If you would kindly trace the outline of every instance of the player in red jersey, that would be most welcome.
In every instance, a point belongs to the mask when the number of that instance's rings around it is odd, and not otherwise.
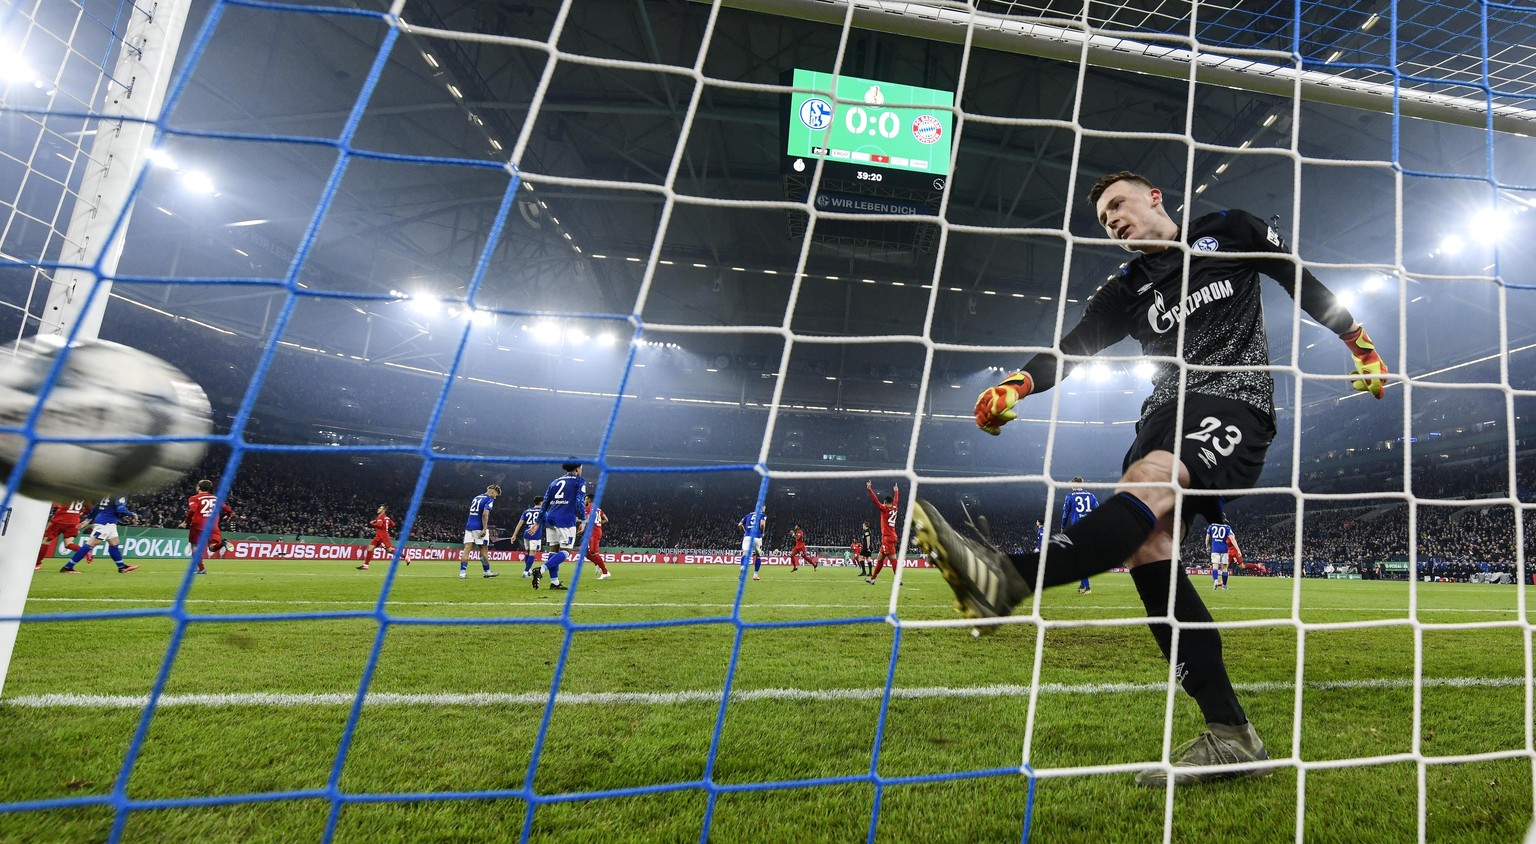
[[[585,513],[585,521],[591,525],[591,533],[585,559],[595,564],[600,571],[599,580],[608,579],[611,575],[599,552],[599,544],[604,526],[609,522],[606,513],[600,508],[596,509],[596,519],[594,523],[594,497],[588,493],[585,497],[586,508]]]
[[[375,548],[384,547],[387,556],[392,556],[395,550],[389,534],[395,527],[395,522],[388,514],[386,505],[381,504],[377,509],[375,517],[370,523],[375,532],[364,553],[364,562],[355,568],[362,570],[368,570]],[[410,560],[405,560],[407,566]]]
[[[34,569],[41,569],[44,559],[52,553],[61,537],[66,541],[65,547],[72,552],[80,547],[79,540],[81,520],[90,509],[87,501],[54,502],[49,521],[47,525]],[[85,559],[90,563],[92,555],[88,554]]]
[[[188,530],[188,540],[195,556],[204,527],[211,521],[212,525],[204,553],[198,560],[197,574],[206,574],[205,560],[208,554],[222,552],[224,545],[220,531],[220,518],[233,517],[234,513],[227,503],[220,506],[217,497],[213,492],[214,485],[211,480],[204,479],[197,482],[195,493],[188,500],[188,510],[180,526]]]
[[[896,573],[898,565],[896,556],[898,539],[896,526],[899,503],[899,485],[893,484],[893,493],[882,500],[874,493],[871,481],[866,483],[866,489],[880,512],[881,541],[879,555],[873,571],[867,579],[867,583],[874,584],[880,570],[888,560]]]
[[[791,533],[793,544],[791,555],[792,572],[798,571],[799,561],[803,558],[815,571],[819,567],[814,557],[809,554],[806,548],[804,532],[799,525],[795,524]]]

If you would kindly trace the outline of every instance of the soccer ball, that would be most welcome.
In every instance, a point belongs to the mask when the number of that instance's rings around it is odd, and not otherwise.
[[[208,436],[212,429],[211,406],[203,390],[176,367],[143,351],[104,341],[80,342],[68,347],[53,338],[39,338],[7,360],[0,358],[0,426],[23,430],[34,407],[42,403],[33,434],[0,430],[0,485],[4,484],[30,442],[37,443],[26,460],[18,492],[39,499],[90,500],[106,495],[143,492],[175,483],[200,461],[206,450],[206,441],[170,441],[149,438]],[[122,438],[113,442],[56,442],[55,438]],[[54,383],[47,384],[50,371],[61,356],[64,360]]]

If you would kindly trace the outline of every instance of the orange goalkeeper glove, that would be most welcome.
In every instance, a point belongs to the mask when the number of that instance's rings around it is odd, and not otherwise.
[[[1362,377],[1352,381],[1352,386],[1355,390],[1369,392],[1378,399],[1382,398],[1386,380],[1383,376],[1389,373],[1388,368],[1377,352],[1375,346],[1363,326],[1359,326],[1353,331],[1340,336],[1349,348],[1354,358],[1354,372]]]
[[[1017,402],[1032,392],[1034,384],[1030,375],[1022,371],[1017,371],[1008,375],[999,385],[989,388],[980,395],[974,410],[975,421],[979,428],[995,436],[999,434],[1001,426],[1016,418],[1014,409]]]

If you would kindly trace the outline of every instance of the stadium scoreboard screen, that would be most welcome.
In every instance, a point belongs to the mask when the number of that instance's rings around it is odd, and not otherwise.
[[[799,69],[793,69],[789,83],[798,90],[790,93],[786,110],[787,166],[793,172],[810,175],[818,159],[825,159],[824,175],[873,187],[899,185],[942,191],[950,171],[953,136],[953,92]]]

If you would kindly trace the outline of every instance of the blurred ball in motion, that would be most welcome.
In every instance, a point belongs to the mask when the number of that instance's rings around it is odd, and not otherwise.
[[[0,431],[0,484],[4,484],[34,438],[37,442],[27,459],[17,491],[39,499],[94,499],[103,495],[136,493],[167,486],[179,480],[203,458],[206,441],[169,441],[149,438],[208,436],[212,429],[211,406],[202,388],[174,366],[141,350],[105,341],[85,341],[67,347],[52,338],[38,338],[10,357],[0,357],[0,427],[24,429],[35,405],[43,404],[32,436],[19,430]],[[105,442],[50,442],[47,438],[111,438]],[[55,362],[65,359],[52,385],[47,383]]]

